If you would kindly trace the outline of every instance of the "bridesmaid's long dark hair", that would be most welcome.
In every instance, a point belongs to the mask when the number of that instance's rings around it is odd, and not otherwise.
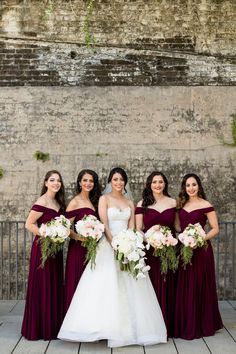
[[[45,184],[51,176],[51,175],[56,174],[59,176],[61,184],[61,186],[60,190],[56,193],[55,198],[60,206],[60,209],[64,212],[66,208],[65,197],[65,189],[62,177],[60,173],[56,170],[51,170],[46,173],[41,191],[41,196],[46,193],[48,188],[47,188]]]
[[[84,175],[87,174],[91,175],[93,178],[94,185],[93,189],[89,192],[89,198],[92,204],[96,210],[97,212],[98,206],[98,202],[101,195],[101,190],[97,173],[94,171],[89,169],[85,169],[81,171],[80,171],[77,178],[77,193],[80,193],[82,189],[80,185],[80,183]]]
[[[199,190],[198,191],[198,196],[201,198],[206,200],[207,199],[200,179],[199,176],[193,173],[188,173],[190,174],[187,174],[183,177],[181,185],[181,190],[179,194],[179,198],[177,203],[177,207],[182,209],[189,199],[189,196],[186,191],[186,183],[188,179],[192,177],[193,178],[195,179],[198,185]]]
[[[164,195],[170,197],[169,193],[168,192],[168,181],[166,177],[162,172],[158,171],[153,171],[147,178],[145,187],[143,191],[142,196],[143,202],[142,200],[142,205],[145,209],[150,205],[154,204],[155,200],[151,187],[152,182],[154,177],[156,176],[160,176],[163,178],[165,185],[163,192]]]

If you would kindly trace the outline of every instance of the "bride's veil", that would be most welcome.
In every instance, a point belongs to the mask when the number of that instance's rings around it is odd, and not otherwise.
[[[133,200],[133,197],[129,183],[127,183],[125,187],[125,191],[124,189],[123,194],[127,199],[132,200]],[[107,183],[104,190],[102,191],[102,195],[104,195],[110,193],[112,190],[111,183]]]

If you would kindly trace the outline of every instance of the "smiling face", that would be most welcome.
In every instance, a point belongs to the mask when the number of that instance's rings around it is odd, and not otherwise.
[[[85,173],[82,177],[80,183],[81,189],[86,192],[89,192],[93,190],[94,186],[94,181],[93,176],[87,173]]]
[[[189,177],[186,181],[186,186],[185,184],[186,192],[187,193],[189,197],[193,197],[198,196],[199,187],[197,182],[195,178],[193,177]]]
[[[60,177],[57,173],[53,173],[48,179],[49,180],[45,181],[45,185],[50,192],[56,193],[60,190],[62,183]]]
[[[117,173],[115,173],[112,177],[111,182],[111,186],[113,190],[120,192],[122,192],[125,186],[125,182],[121,174]]]
[[[157,175],[153,177],[151,185],[151,189],[154,194],[159,194],[163,193],[163,191],[165,187],[165,183],[162,176],[161,175]]]

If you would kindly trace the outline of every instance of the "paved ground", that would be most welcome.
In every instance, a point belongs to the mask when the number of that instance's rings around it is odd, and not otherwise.
[[[20,330],[24,305],[24,301],[8,300],[10,301],[0,301],[0,354],[16,353],[27,354],[35,353],[36,354],[65,354],[69,353],[74,354],[147,354],[205,354],[209,353],[216,354],[236,354],[236,301],[220,301],[220,309],[224,324],[224,328],[214,336],[210,337],[205,337],[197,340],[187,341],[179,339],[169,340],[167,344],[163,344],[145,347],[135,346],[111,349],[107,348],[106,340],[94,343],[71,343],[58,340],[46,341],[28,341],[21,337]]]

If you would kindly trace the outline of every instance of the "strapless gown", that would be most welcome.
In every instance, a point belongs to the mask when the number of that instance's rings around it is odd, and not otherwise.
[[[142,345],[149,345],[167,341],[167,337],[165,323],[149,277],[136,280],[129,273],[120,271],[119,266],[114,256],[114,251],[104,236],[99,243],[97,251],[96,264],[95,269],[91,270],[89,262],[78,285],[71,303],[57,338],[70,341],[91,342],[107,338],[109,347],[116,347],[135,344]],[[119,232],[127,229],[128,222],[131,212],[130,208],[126,208],[122,210],[113,207],[107,209],[109,227],[113,236]]]
[[[68,249],[66,262],[65,275],[65,297],[64,295],[65,301],[64,305],[65,313],[68,309],[75,291],[82,274],[86,266],[85,263],[87,249],[82,245],[81,241],[72,239],[70,239]],[[92,215],[97,216],[95,210],[85,207],[87,208],[80,208],[66,212],[66,217],[70,219],[71,218],[75,217],[74,224],[78,221],[82,219],[86,215]]]
[[[151,268],[149,272],[149,275],[161,308],[167,329],[168,337],[173,337],[174,323],[175,302],[176,294],[176,284],[177,274],[174,274],[174,272],[169,270],[165,276],[161,274],[161,265],[159,257],[155,257],[153,254],[153,248],[151,247],[147,253],[147,263]],[[134,214],[143,214],[144,233],[153,226],[159,224],[163,226],[168,226],[171,230],[173,235],[175,235],[174,225],[176,213],[176,208],[169,208],[161,212],[158,211],[153,208],[149,208],[137,207]]]
[[[215,275],[214,257],[211,242],[207,240],[208,244],[207,249],[203,248],[198,248],[193,251],[192,265],[187,265],[185,270],[180,264],[178,275],[178,279],[176,297],[175,321],[174,336],[189,340],[214,335],[216,331],[222,328],[223,326],[218,306],[216,286]],[[180,209],[179,214],[180,224],[182,232],[190,223],[194,224],[199,222],[204,229],[207,219],[206,214],[214,210],[212,206],[187,212],[185,209]]]

